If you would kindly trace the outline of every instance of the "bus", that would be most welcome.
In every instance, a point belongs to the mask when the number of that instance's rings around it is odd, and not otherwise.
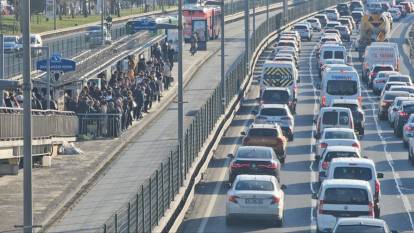
[[[183,9],[183,23],[184,39],[186,43],[189,43],[191,38],[192,32],[192,20],[206,20],[207,22],[208,34],[208,38],[205,40],[211,39],[215,39],[219,37],[221,30],[221,10],[219,7],[211,6],[188,6]]]

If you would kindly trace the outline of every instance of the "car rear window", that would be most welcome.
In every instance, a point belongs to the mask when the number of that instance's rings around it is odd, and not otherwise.
[[[345,167],[336,167],[334,171],[334,178],[337,179],[351,179],[369,181],[372,179],[372,171],[370,168],[362,167],[358,167],[349,166]]]
[[[304,30],[309,29],[304,25],[295,25],[294,28],[296,30]]]
[[[404,82],[409,82],[410,80],[410,78],[405,76],[390,76],[388,80],[389,81]]]
[[[260,111],[260,115],[273,116],[286,116],[287,114],[287,113],[286,109],[282,108],[265,108]]]
[[[333,152],[328,152],[325,157],[324,161],[330,162],[335,158],[358,158],[358,155],[354,152],[332,151]]]
[[[327,83],[327,93],[330,95],[353,95],[357,94],[358,90],[358,88],[357,81],[351,80],[329,80]]]
[[[238,182],[237,183],[235,188],[236,190],[247,191],[272,191],[274,190],[274,186],[272,182],[268,181],[254,180],[242,180]]]
[[[383,71],[393,71],[393,68],[388,66],[376,66],[375,68],[374,66],[373,72],[378,73],[376,72]]]
[[[243,148],[244,149],[239,149],[236,156],[238,160],[239,159],[272,159],[272,156],[271,151],[267,150],[268,149],[253,148],[249,149]]]
[[[286,91],[269,91],[265,90],[263,94],[262,99],[263,100],[267,102],[269,101],[270,102],[274,101],[277,102],[287,102],[289,99],[289,93]]]
[[[307,21],[311,23],[316,23],[318,21],[315,19],[308,19]]]
[[[410,87],[395,87],[391,89],[393,90],[391,91],[402,91],[412,94],[414,94],[414,89]]]
[[[330,132],[325,132],[325,139],[354,139],[354,134],[352,132],[338,131],[328,131]]]
[[[277,129],[270,129],[260,128],[258,129],[250,129],[248,132],[248,136],[255,137],[278,137],[278,134]]]
[[[399,94],[395,93],[392,94],[390,93],[384,95],[384,100],[391,101],[392,101],[397,97],[402,97],[410,95],[407,93],[397,93]]]
[[[414,111],[414,105],[406,105],[403,107],[404,111],[404,112],[409,113],[413,113]]]
[[[385,233],[385,231],[383,227],[379,226],[361,225],[340,225],[342,226],[338,226],[335,231],[337,233],[348,233],[352,232],[369,233]]]
[[[323,115],[322,122],[323,124],[332,125],[336,125],[338,121],[338,113],[336,112],[325,112]]]
[[[324,200],[324,204],[342,204],[363,205],[367,205],[369,204],[369,200],[367,191],[365,189],[353,188],[327,188],[325,191]]]

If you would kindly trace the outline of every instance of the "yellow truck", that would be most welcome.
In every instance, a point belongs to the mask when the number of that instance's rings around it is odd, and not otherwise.
[[[371,42],[383,42],[387,41],[389,33],[391,29],[391,23],[389,19],[385,13],[372,13],[366,12],[363,17],[361,21],[360,28],[360,37],[358,43],[359,50],[362,52],[364,51],[365,47],[371,44]]]

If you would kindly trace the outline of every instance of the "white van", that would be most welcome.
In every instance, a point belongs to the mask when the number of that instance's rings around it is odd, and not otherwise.
[[[326,69],[325,69],[322,75],[321,89],[320,96],[321,94],[320,105],[321,107],[330,106],[333,99],[358,99],[360,104],[362,104],[362,100],[361,89],[360,85],[359,76],[357,72],[353,67],[345,65],[331,65]]]
[[[331,232],[339,218],[352,217],[363,217],[374,218],[374,204],[373,195],[369,184],[367,181],[342,179],[332,179],[323,181],[318,194],[314,193],[311,198],[318,200],[316,210],[317,232]]]
[[[335,45],[329,44],[325,44],[320,48],[319,67],[321,67],[324,65],[326,60],[331,59],[335,59],[344,60],[344,63],[348,62],[347,61],[347,51],[345,47],[346,46]]]
[[[298,98],[297,97],[297,84],[300,80],[299,79],[299,75],[295,63],[292,62],[274,61],[267,60],[263,65],[262,72],[259,83],[260,83],[260,91],[262,92],[265,87],[288,87],[292,94],[294,99]]]
[[[331,163],[327,172],[326,179],[338,179],[361,180],[366,181],[369,183],[374,199],[375,217],[379,219],[380,213],[379,201],[381,194],[381,188],[379,180],[384,177],[383,173],[376,173],[375,163],[371,159],[361,158],[348,158],[342,157],[332,159]]]
[[[345,128],[354,129],[354,125],[352,113],[350,109],[349,108],[339,107],[324,107],[320,109],[320,112],[316,121],[316,126],[315,138],[319,139],[322,134],[323,130],[327,128]]]
[[[400,61],[399,52],[394,43],[382,42],[384,43],[376,43],[367,47],[365,51],[363,65],[362,73],[364,79],[366,79],[370,70],[371,70],[373,65],[378,64],[388,64],[393,66],[395,71],[399,71],[399,65]]]

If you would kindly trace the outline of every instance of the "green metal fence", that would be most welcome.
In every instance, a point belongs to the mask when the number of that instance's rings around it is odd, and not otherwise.
[[[147,181],[139,187],[137,194],[102,225],[98,232],[113,233],[120,233],[135,232],[140,233],[151,232],[158,222],[164,215],[165,211],[173,200],[179,189],[183,184],[183,179],[179,170],[180,166],[180,162],[179,147],[171,152],[167,160],[161,163],[159,167]],[[185,178],[191,168],[206,140],[212,131],[219,118],[224,114],[222,99],[225,99],[225,107],[227,108],[235,96],[241,95],[241,86],[247,77],[247,62],[244,51],[227,71],[225,82],[225,98],[221,95],[222,82],[218,85],[211,96],[196,114],[192,122],[186,129],[185,134],[183,153],[183,173]],[[287,18],[288,23],[306,15],[343,1],[344,0],[312,0],[303,3],[299,6],[289,10]],[[283,26],[282,21],[282,14],[279,13],[260,25],[255,32],[255,38],[250,38],[250,44],[254,50],[269,34],[268,27],[268,23],[270,32],[278,30]]]

